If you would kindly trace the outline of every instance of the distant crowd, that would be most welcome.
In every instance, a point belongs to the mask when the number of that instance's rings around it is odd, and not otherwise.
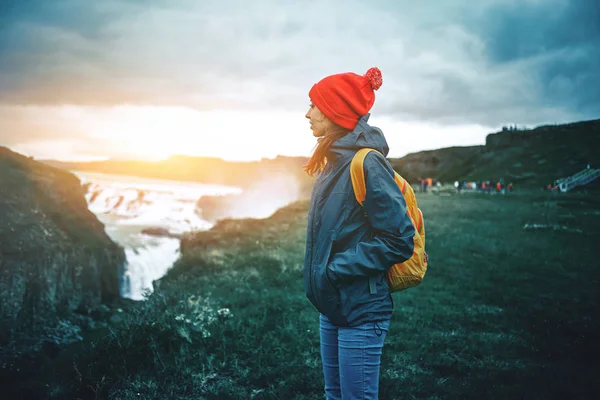
[[[455,181],[454,186],[457,193],[460,193],[464,190],[474,191],[491,194],[506,194],[506,192],[512,192],[514,188],[513,182],[506,184],[502,178],[496,182],[492,179],[485,181]],[[420,191],[425,193],[435,186],[439,188],[442,186],[441,182],[435,180],[431,178],[420,179]]]
[[[420,179],[420,191],[425,193],[429,191],[435,183],[436,187],[441,187],[441,182],[437,181],[435,181],[431,178]]]
[[[494,182],[493,180],[468,182],[462,181],[455,181],[454,184],[455,190],[459,193],[464,190],[472,190],[477,192],[481,192],[491,194],[500,194],[504,195],[507,192],[512,192],[514,188],[513,182],[506,184],[502,178],[498,181]]]

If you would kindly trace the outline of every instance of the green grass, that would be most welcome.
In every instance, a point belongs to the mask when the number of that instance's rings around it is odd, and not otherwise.
[[[418,200],[425,215],[430,268],[421,286],[395,295],[395,311],[383,351],[380,386],[380,399],[489,399],[545,399],[598,398],[600,391],[597,376],[600,355],[598,309],[599,285],[600,202],[586,194],[551,194],[531,192],[502,196],[470,194],[455,196],[421,195]],[[304,296],[302,270],[308,202],[298,202],[263,220],[226,220],[209,232],[198,232],[182,242],[183,256],[148,301],[126,308],[121,323],[88,333],[85,341],[72,345],[50,360],[47,356],[29,366],[30,380],[14,379],[14,390],[28,388],[31,393],[54,393],[50,398],[179,399],[323,399],[323,382],[319,352],[318,315]],[[521,229],[526,223],[561,224],[583,232]]]

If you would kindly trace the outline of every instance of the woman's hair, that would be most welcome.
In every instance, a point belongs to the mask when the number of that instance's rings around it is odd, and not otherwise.
[[[326,163],[326,157],[329,149],[333,142],[345,136],[351,132],[351,130],[342,127],[338,125],[332,124],[332,126],[326,130],[326,132],[324,136],[318,139],[318,142],[314,150],[312,155],[307,163],[303,168],[308,175],[313,176],[314,174],[323,170]]]

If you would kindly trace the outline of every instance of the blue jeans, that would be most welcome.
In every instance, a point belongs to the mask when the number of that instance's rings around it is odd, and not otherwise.
[[[325,384],[325,392],[328,400],[370,399],[378,399],[380,361],[384,342],[389,326],[389,321],[372,322],[352,327],[338,327],[332,324],[326,316],[320,315],[320,342]]]

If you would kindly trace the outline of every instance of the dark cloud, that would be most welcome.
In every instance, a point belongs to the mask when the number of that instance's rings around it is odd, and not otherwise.
[[[506,123],[533,124],[599,117],[600,108],[600,60],[600,3],[592,0],[582,1],[490,0],[445,2],[434,6],[405,1],[373,1],[369,7],[358,1],[343,2],[344,7],[330,2],[241,1],[201,2],[188,0],[140,2],[116,0],[96,2],[70,0],[44,1],[7,1],[0,10],[0,104],[85,104],[97,105],[130,104],[187,105],[201,109],[236,107],[247,109],[296,109],[304,106],[309,86],[324,75],[349,70],[362,73],[375,64],[383,70],[385,80],[374,111],[405,120],[435,121],[446,124],[474,123],[496,127]]]
[[[499,65],[530,59],[538,59],[529,72],[540,85],[540,105],[547,104],[554,106],[566,105],[573,111],[590,118],[598,117],[600,113],[600,90],[594,89],[600,87],[600,3],[596,0],[572,0],[510,4],[500,3],[489,8],[481,22],[473,21],[474,27],[479,27],[478,32],[486,42],[489,56],[492,63]]]
[[[492,61],[498,63],[509,62],[520,59],[543,55],[549,52],[593,44],[597,46],[600,40],[600,2],[593,0],[577,0],[571,1],[522,2],[510,4],[500,3],[489,8],[479,25],[481,34],[488,44],[489,52]]]
[[[24,23],[39,25],[58,27],[65,30],[75,32],[80,35],[90,38],[99,37],[103,26],[109,18],[113,17],[115,13],[104,11],[85,1],[69,1],[61,0],[55,1],[33,0],[4,0],[0,6],[0,26],[10,26],[11,24]],[[2,40],[3,45],[10,45],[10,40]]]

